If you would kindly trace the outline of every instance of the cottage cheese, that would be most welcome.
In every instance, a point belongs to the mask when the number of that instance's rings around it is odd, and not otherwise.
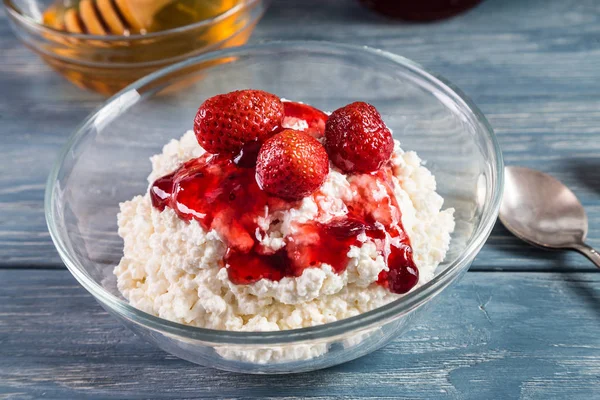
[[[279,281],[261,280],[251,285],[236,285],[229,280],[227,270],[221,267],[226,247],[214,230],[206,232],[197,221],[184,222],[168,207],[161,212],[152,206],[149,194],[121,203],[118,217],[119,235],[124,239],[124,255],[115,270],[119,290],[132,305],[146,312],[175,322],[212,329],[242,331],[273,331],[306,327],[327,323],[354,316],[384,305],[400,297],[374,283],[381,271],[387,269],[384,260],[370,239],[363,237],[361,246],[352,246],[347,255],[350,261],[346,270],[340,274],[335,273],[330,265],[323,264],[318,268],[308,268],[298,277],[286,277]],[[435,179],[414,152],[404,152],[397,141],[392,155],[394,191],[402,212],[402,223],[413,248],[413,258],[420,272],[419,286],[433,278],[435,269],[445,256],[454,226],[453,209],[441,211],[443,200],[435,191]],[[265,246],[276,250],[284,246],[283,238],[294,231],[294,223],[318,219],[323,221],[348,213],[344,201],[352,197],[351,182],[361,177],[347,176],[333,167],[318,194],[306,198],[295,208],[271,213],[267,209],[257,222],[263,233],[257,230],[256,238]],[[179,140],[173,140],[164,147],[162,153],[151,157],[153,170],[148,179],[150,183],[176,169],[187,160],[200,156],[205,152],[198,144],[193,133],[189,131]],[[272,359],[314,357],[326,350],[309,346],[305,348],[290,348],[251,354],[223,349],[223,356],[236,354],[240,359],[265,362]],[[373,188],[373,197],[377,196],[377,188]]]

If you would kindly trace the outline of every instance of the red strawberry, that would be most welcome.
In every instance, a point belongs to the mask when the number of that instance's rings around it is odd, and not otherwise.
[[[210,153],[238,153],[245,143],[256,140],[262,142],[281,129],[281,125],[283,118],[283,104],[277,96],[260,90],[240,90],[211,97],[201,105],[196,115],[194,123],[194,131],[199,144]]]
[[[328,118],[328,115],[316,108],[309,105],[295,102],[284,101],[284,117],[282,125],[285,128],[300,130],[314,137],[318,138],[323,136],[325,131],[325,125]],[[306,125],[305,129],[299,129],[299,124]]]
[[[362,102],[355,102],[334,111],[327,120],[325,133],[327,150],[332,162],[343,171],[350,173],[356,172],[361,173],[376,171],[386,162],[390,159],[394,144],[391,132],[386,126],[377,110],[372,105]]]
[[[259,187],[269,194],[291,201],[301,199],[311,194],[321,186],[329,172],[329,161],[326,151],[319,141],[305,133],[298,131],[286,129],[266,141],[259,151],[256,168],[256,179]]]

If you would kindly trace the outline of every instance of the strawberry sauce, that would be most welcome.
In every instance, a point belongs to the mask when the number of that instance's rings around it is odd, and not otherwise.
[[[283,278],[300,276],[306,268],[318,267],[323,263],[330,264],[336,273],[342,273],[346,268],[349,260],[347,256],[351,246],[360,246],[368,237],[374,242],[379,253],[386,259],[389,270],[381,272],[377,283],[396,293],[406,293],[418,283],[418,270],[413,260],[410,242],[402,227],[400,220],[400,210],[393,192],[390,167],[386,166],[375,173],[356,175],[352,181],[353,191],[357,193],[353,201],[347,203],[348,214],[334,219],[324,224],[314,221],[296,225],[296,233],[285,238],[285,246],[276,252],[261,245],[255,236],[265,234],[255,221],[267,211],[284,210],[296,206],[298,202],[288,202],[264,193],[256,183],[254,166],[256,149],[251,145],[233,160],[228,156],[206,154],[183,164],[178,170],[155,181],[149,190],[153,206],[161,211],[170,206],[182,220],[189,221],[195,219],[207,231],[214,229],[227,246],[224,263],[231,281],[236,284],[249,284],[262,279],[277,281]]]
[[[284,117],[282,125],[286,128],[293,128],[300,121],[304,121],[306,124],[306,128],[304,131],[314,137],[318,138],[324,136],[326,122],[328,118],[327,114],[316,108],[306,104],[288,101],[283,101],[284,111]]]
[[[364,176],[371,182],[382,183],[390,195],[378,202],[373,202],[368,195],[362,200],[348,205],[349,214],[332,220],[325,224],[310,222],[297,227],[299,232],[286,240],[286,247],[270,255],[259,243],[255,234],[258,228],[256,219],[265,213],[265,206],[271,210],[284,209],[294,205],[267,195],[258,187],[254,178],[255,168],[242,168],[226,157],[207,154],[183,164],[178,170],[155,181],[150,190],[153,206],[160,210],[170,206],[183,221],[197,220],[205,230],[215,229],[228,247],[225,261],[231,281],[237,284],[249,284],[262,279],[277,281],[288,276],[300,276],[305,268],[318,267],[322,263],[330,264],[337,273],[345,271],[348,261],[347,254],[351,246],[362,244],[358,237],[363,233],[375,242],[379,251],[385,256],[385,241],[391,241],[387,256],[389,271],[382,271],[377,282],[395,293],[406,293],[418,283],[418,270],[413,261],[410,243],[400,224],[392,225],[392,214],[399,208],[391,192],[390,183],[379,173]],[[376,223],[374,215],[383,220]]]

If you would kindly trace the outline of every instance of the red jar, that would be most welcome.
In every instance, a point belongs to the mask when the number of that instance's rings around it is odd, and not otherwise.
[[[431,21],[450,17],[475,6],[483,0],[359,0],[364,4],[376,11],[390,17],[414,21]]]

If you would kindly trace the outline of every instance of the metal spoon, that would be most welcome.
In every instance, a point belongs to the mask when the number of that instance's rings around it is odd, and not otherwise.
[[[499,218],[506,228],[516,236],[533,245],[549,249],[565,249],[576,250],[590,259],[600,269],[600,254],[591,247],[584,243],[588,228],[588,222],[585,210],[577,198],[566,186],[556,179],[541,172],[522,167],[509,166],[505,168],[505,188]]]

